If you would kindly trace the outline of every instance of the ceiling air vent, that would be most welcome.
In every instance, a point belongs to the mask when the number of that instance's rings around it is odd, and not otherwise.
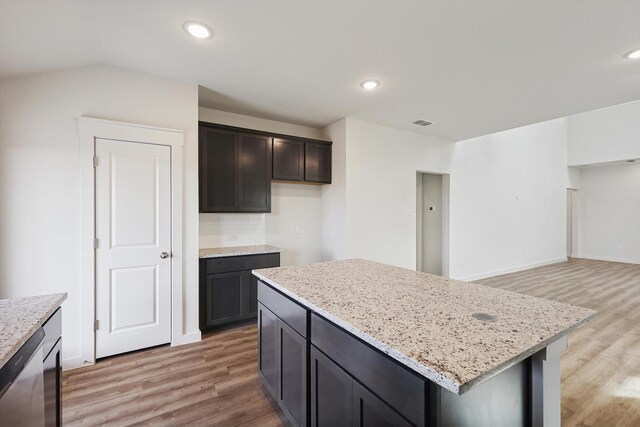
[[[417,120],[412,123],[419,126],[427,126],[432,124],[433,123],[423,120]]]

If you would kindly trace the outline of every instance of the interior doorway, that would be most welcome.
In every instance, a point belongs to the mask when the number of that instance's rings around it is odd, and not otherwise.
[[[416,179],[416,194],[417,204],[416,208],[417,232],[416,265],[418,271],[448,277],[449,273],[449,175],[423,172],[418,172]]]

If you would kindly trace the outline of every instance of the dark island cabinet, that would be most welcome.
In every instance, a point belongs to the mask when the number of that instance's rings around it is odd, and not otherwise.
[[[205,213],[228,212],[248,212],[265,213],[271,211],[271,193],[272,137],[255,134],[246,134],[224,129],[220,129],[201,124],[199,128],[199,201],[200,212]]]
[[[257,280],[250,272],[254,269],[276,267],[280,265],[280,253],[275,253],[265,254],[201,259],[200,264],[200,330],[205,331],[235,323],[254,320],[258,314],[257,293]]]
[[[351,427],[353,423],[353,380],[348,374],[316,348],[311,345],[310,356],[311,384],[311,427]]]
[[[292,425],[300,427],[308,426],[308,387],[307,380],[308,376],[307,361],[308,352],[307,329],[307,311],[283,295],[258,281],[258,307],[259,353],[259,370],[266,388],[278,404]]]

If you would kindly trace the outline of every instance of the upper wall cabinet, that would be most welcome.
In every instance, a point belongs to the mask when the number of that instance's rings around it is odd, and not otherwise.
[[[271,179],[304,183],[325,184],[331,183],[331,142],[269,134],[252,130],[199,122],[199,209],[201,213],[231,213],[236,212],[267,213],[271,212]]]
[[[274,138],[273,145],[273,179],[278,180],[301,181],[305,181],[305,143],[302,141],[279,138]]]
[[[315,142],[291,139],[279,138],[274,138],[273,149],[273,180],[300,181],[312,183],[331,183],[331,144],[324,142]]]
[[[319,183],[331,183],[331,164],[332,160],[331,153],[331,145],[319,143],[305,142],[305,181]]]
[[[202,123],[199,128],[199,168],[200,212],[247,212],[262,213],[271,212],[272,138],[265,135],[246,133],[212,127]]]

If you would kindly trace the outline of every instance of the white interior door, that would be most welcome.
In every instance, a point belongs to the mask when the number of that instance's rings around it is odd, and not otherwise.
[[[96,251],[96,357],[98,358],[167,343],[171,340],[171,150],[169,146],[101,139],[96,139],[95,148],[96,158],[95,181],[97,246]]]

